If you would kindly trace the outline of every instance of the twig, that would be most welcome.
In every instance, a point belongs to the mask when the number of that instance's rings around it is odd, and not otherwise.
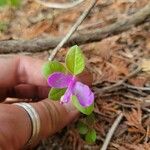
[[[83,25],[79,26],[78,31],[85,30],[94,29],[99,27],[99,29],[104,22],[105,24],[105,21],[103,20],[99,20],[99,21],[88,24]],[[108,1],[105,3],[101,3],[99,7],[102,8],[104,8],[113,4],[113,2],[112,1]],[[117,19],[116,16],[112,19],[116,19],[115,20]]]
[[[119,95],[125,97],[123,98],[127,98],[131,99],[136,100],[143,103],[144,101],[145,100],[139,97],[137,97],[127,94],[119,93]]]
[[[124,86],[128,88],[139,90],[144,91],[150,91],[150,87],[139,87],[127,84],[128,83],[123,83]]]
[[[147,126],[147,130],[145,138],[145,141],[143,142],[147,143],[149,139],[150,127],[148,124]]]
[[[150,113],[150,109],[146,108],[147,107],[142,107],[143,110],[149,113]]]
[[[100,41],[105,38],[109,36],[112,36],[120,33],[124,31],[126,31],[135,25],[141,24],[142,22],[146,20],[146,19],[150,14],[150,3],[143,8],[134,14],[124,19],[121,19],[119,20],[115,23],[100,29],[96,29],[91,31],[85,31],[81,33],[83,34],[77,33],[73,36],[66,42],[64,46],[68,46],[76,44],[83,44],[93,42]],[[63,36],[54,38],[50,37],[46,38],[41,38],[30,40],[14,40],[0,41],[0,53],[8,53],[27,52],[40,52],[48,50],[56,47],[58,44],[63,38]]]
[[[137,69],[136,69],[132,72],[127,75],[122,81],[124,83],[125,82],[130,78],[136,75],[141,71],[141,67],[139,66],[138,65]]]
[[[130,88],[126,88],[124,87],[127,91],[135,95],[138,95],[144,97],[148,96],[147,93],[143,92],[143,91],[131,89]]]
[[[78,5],[84,1],[86,0],[79,0],[74,2],[68,3],[57,3],[47,2],[40,0],[35,0],[36,2],[46,7],[56,9],[67,9],[72,8]]]
[[[137,69],[136,69],[132,72],[128,74],[125,78],[110,86],[106,87],[100,89],[96,88],[96,91],[100,93],[107,92],[113,90],[115,90],[113,89],[120,86],[130,78],[134,76],[141,71],[141,67],[137,67]],[[96,86],[95,84],[94,86]]]
[[[137,97],[125,94],[120,93],[119,95],[120,95],[127,98],[139,101],[140,102],[142,102],[142,104],[147,102],[146,101],[146,100],[141,98],[137,98]],[[141,109],[145,111],[146,112],[150,113],[150,109],[145,107],[141,106]],[[133,107],[133,106],[132,105],[132,107]]]
[[[92,2],[86,10],[85,8],[85,10],[82,14],[78,19],[75,24],[74,24],[70,30],[66,35],[60,42],[57,46],[52,52],[49,58],[48,58],[50,62],[52,60],[57,53],[58,51],[67,41],[77,29],[78,27],[83,21],[89,13],[94,6],[96,4],[97,0],[93,0]]]
[[[101,20],[99,21],[94,23],[82,25],[78,28],[78,31],[87,30],[88,30],[92,28],[97,28],[101,26],[103,22],[104,23],[105,22]]]
[[[123,115],[124,114],[120,113],[114,122],[107,135],[102,147],[100,150],[107,150],[107,148],[112,137],[116,129],[121,121],[123,117]]]

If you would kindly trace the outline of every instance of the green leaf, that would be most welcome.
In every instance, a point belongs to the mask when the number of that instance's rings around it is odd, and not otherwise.
[[[96,140],[96,131],[94,129],[90,129],[85,136],[85,141],[90,144],[94,143]]]
[[[5,0],[0,0],[0,6],[2,6],[7,5],[7,1]]]
[[[89,125],[93,125],[95,122],[95,115],[92,113],[86,117],[86,123]]]
[[[83,71],[85,67],[84,56],[80,48],[76,45],[72,47],[71,47],[68,52],[66,58],[66,65],[68,69],[71,73],[75,75],[79,74]]]
[[[94,109],[94,104],[90,105],[92,106],[86,107],[81,106],[76,96],[72,96],[72,102],[75,107],[81,112],[84,114],[89,115],[91,114]]]
[[[67,89],[61,89],[51,88],[51,89],[48,96],[49,99],[57,101],[58,100],[60,100],[61,96],[63,96],[66,90]]]
[[[48,62],[47,62],[43,65],[42,70],[43,73],[46,78],[51,74],[55,72],[64,72],[65,74],[66,70],[66,69],[63,64],[62,64],[57,61],[50,61]]]
[[[81,122],[78,122],[77,126],[77,130],[78,130],[80,134],[86,134],[88,131],[88,126],[84,123],[80,121]]]
[[[21,0],[0,0],[0,6],[6,6],[4,5],[9,6],[19,7],[21,3]]]
[[[21,0],[8,0],[10,1],[10,5],[15,7],[19,7],[21,4]]]

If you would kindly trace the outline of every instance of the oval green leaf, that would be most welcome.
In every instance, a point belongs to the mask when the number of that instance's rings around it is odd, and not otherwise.
[[[94,109],[94,104],[90,105],[92,106],[86,107],[81,106],[76,96],[72,96],[72,102],[75,107],[81,112],[86,115],[90,115]]]
[[[79,133],[84,135],[85,134],[88,132],[88,126],[84,123],[80,121],[80,122],[77,123],[77,129]]]
[[[90,129],[85,136],[85,141],[90,144],[94,143],[96,140],[96,136],[97,138],[96,133],[96,131],[94,129]]]
[[[51,88],[51,89],[48,95],[48,98],[55,101],[60,100],[61,96],[63,96],[66,90],[67,89],[61,89]]]
[[[43,65],[42,70],[43,74],[46,78],[51,74],[55,72],[64,72],[65,74],[66,70],[66,69],[63,64],[62,64],[57,61],[48,61],[50,62],[47,62]]]
[[[76,45],[72,47],[71,47],[68,52],[66,57],[66,61],[65,62],[68,69],[71,73],[75,75],[79,74],[84,70],[85,66],[84,56],[80,48]]]

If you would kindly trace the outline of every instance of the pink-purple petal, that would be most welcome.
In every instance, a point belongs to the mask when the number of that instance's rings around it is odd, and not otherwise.
[[[62,105],[64,103],[68,103],[70,101],[73,91],[74,87],[76,83],[76,79],[74,76],[69,84],[67,89],[64,95],[62,96],[61,101]]]
[[[76,82],[76,83],[73,90],[73,94],[77,96],[78,99],[80,104],[84,107],[88,107],[89,106],[93,103],[94,99],[94,94],[93,93],[88,86],[80,82]]]
[[[70,85],[69,84],[72,80],[73,76],[71,75],[67,75],[63,73],[59,72],[56,72],[52,74],[48,77],[48,84],[50,87],[59,88],[66,88]]]
[[[70,100],[72,95],[72,91],[69,89],[67,89],[65,93],[61,98],[60,102],[63,104],[64,103],[68,103]]]

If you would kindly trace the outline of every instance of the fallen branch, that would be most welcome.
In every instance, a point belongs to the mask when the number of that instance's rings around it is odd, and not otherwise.
[[[113,24],[100,29],[96,29],[91,31],[85,31],[81,33],[77,33],[68,40],[64,46],[70,46],[76,44],[82,44],[99,41],[109,36],[115,35],[120,33],[129,29],[135,25],[141,24],[149,15],[150,17],[150,3],[143,8],[134,14],[124,19],[120,20]],[[49,38],[41,38],[30,40],[13,40],[1,41],[0,44],[0,53],[8,53],[27,52],[40,52],[48,50],[56,47],[60,42],[63,38],[64,37],[59,37],[53,38],[47,37]]]
[[[100,150],[107,150],[107,148],[112,137],[116,129],[121,121],[123,117],[123,115],[124,114],[120,113],[114,122],[107,135],[102,147]]]
[[[74,2],[68,3],[57,3],[47,2],[40,0],[35,0],[36,2],[46,7],[56,9],[67,9],[72,8],[78,5],[84,1],[86,0],[79,0]]]
[[[79,26],[87,16],[96,3],[97,1],[98,0],[93,0],[91,4],[90,4],[88,8],[86,8],[84,12],[82,14],[78,19],[75,24],[74,24],[70,30],[66,35],[60,42],[52,52],[48,59],[50,60],[48,61],[51,61],[57,53],[60,48],[67,42],[72,35],[77,29]]]

